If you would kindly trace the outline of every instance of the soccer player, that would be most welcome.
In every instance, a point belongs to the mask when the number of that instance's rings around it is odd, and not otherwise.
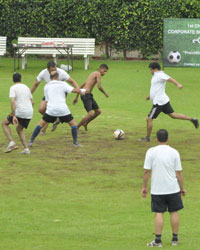
[[[180,157],[178,151],[168,145],[168,133],[166,129],[161,129],[157,131],[157,138],[158,146],[152,147],[146,152],[145,160],[144,165],[144,176],[142,192],[142,196],[146,197],[148,192],[147,185],[151,173],[151,206],[152,210],[155,214],[155,240],[147,244],[147,246],[152,247],[162,247],[162,242],[161,238],[164,221],[164,212],[169,211],[172,231],[173,234],[171,243],[173,246],[178,245],[179,219],[178,211],[182,209],[183,205],[181,195],[186,195],[186,191],[184,188],[182,173],[182,169]]]
[[[21,83],[21,75],[18,73],[14,73],[13,76],[13,80],[14,84],[10,89],[9,95],[11,102],[11,106],[12,112],[6,119],[2,121],[2,126],[5,134],[9,141],[9,142],[8,146],[4,153],[8,153],[18,148],[12,137],[11,132],[9,125],[12,124],[16,125],[16,130],[22,143],[24,147],[24,150],[20,153],[25,154],[30,154],[30,153],[25,136],[23,129],[28,127],[31,117],[32,119],[33,111],[33,101],[32,96],[30,90],[25,84]]]
[[[97,71],[91,73],[86,81],[79,87],[82,88],[84,87],[85,91],[86,89],[86,94],[82,96],[81,97],[83,103],[85,108],[88,113],[80,122],[78,125],[78,129],[79,128],[82,126],[84,127],[87,132],[87,127],[88,123],[92,121],[94,119],[99,115],[101,114],[101,111],[98,105],[93,97],[92,91],[95,85],[97,84],[98,89],[107,97],[109,97],[109,96],[104,90],[101,84],[101,77],[105,75],[106,74],[108,70],[108,66],[106,64],[102,64]],[[77,94],[77,95],[73,102],[75,104],[77,103],[79,94]]]
[[[153,119],[156,119],[161,112],[162,112],[170,116],[171,118],[176,119],[188,120],[192,122],[194,124],[195,128],[199,128],[199,124],[198,119],[190,117],[186,115],[178,113],[175,113],[170,103],[169,97],[166,95],[165,90],[166,83],[167,81],[171,82],[176,85],[179,89],[182,89],[182,85],[161,70],[161,68],[159,64],[155,62],[149,64],[149,66],[152,76],[150,92],[150,96],[147,96],[146,99],[147,100],[151,99],[153,106],[151,110],[146,119],[147,123],[147,133],[146,137],[140,139],[140,140],[145,141],[150,141],[150,136],[152,131],[152,127]]]
[[[79,93],[84,94],[85,90],[83,89],[75,88],[63,81],[59,81],[59,75],[57,71],[51,71],[50,75],[51,79],[49,83],[45,85],[44,90],[45,96],[45,100],[47,104],[47,108],[45,113],[43,117],[38,124],[34,130],[28,145],[31,146],[33,142],[36,137],[40,132],[40,131],[46,124],[55,122],[56,118],[58,117],[62,123],[64,122],[70,124],[73,140],[74,146],[78,147],[80,145],[77,140],[78,134],[76,123],[66,104],[66,94],[69,93]]]
[[[47,68],[41,71],[37,77],[31,89],[31,93],[33,94],[36,89],[42,80],[43,80],[47,83],[51,81],[50,76],[50,74],[51,72],[56,70],[58,72],[59,78],[58,80],[61,81],[66,81],[71,84],[74,88],[79,88],[79,87],[76,81],[70,77],[68,73],[62,69],[58,68],[55,63],[54,61],[49,61],[47,64]],[[46,110],[46,104],[45,97],[43,97],[43,98],[38,109],[39,113],[40,112],[43,116]],[[57,119],[52,128],[52,131],[54,131],[59,123],[59,119],[58,121]],[[41,131],[44,135],[47,127],[47,126]]]

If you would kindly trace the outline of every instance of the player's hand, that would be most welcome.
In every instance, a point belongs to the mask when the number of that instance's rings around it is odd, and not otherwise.
[[[13,125],[16,126],[18,125],[18,120],[16,116],[13,116]]]
[[[108,98],[109,96],[106,92],[105,96]]]
[[[147,197],[148,189],[143,187],[142,190],[141,194],[142,194],[143,197]]]
[[[177,85],[178,89],[182,89],[184,87],[180,84]]]
[[[150,96],[147,96],[145,100],[146,100],[146,101],[150,99]]]
[[[73,106],[74,105],[78,102],[78,99],[76,97],[73,102]]]
[[[181,191],[181,195],[185,196],[187,192],[185,191],[187,190],[183,189]]]

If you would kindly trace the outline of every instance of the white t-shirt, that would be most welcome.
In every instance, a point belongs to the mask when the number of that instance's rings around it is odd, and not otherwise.
[[[159,145],[149,149],[146,153],[146,155],[144,165],[144,169],[150,170],[152,171],[151,176],[151,194],[158,195],[169,194],[176,193],[180,191],[180,189],[176,175],[176,171],[181,171],[182,169],[180,158],[178,151],[171,147],[167,145]]]
[[[43,80],[47,83],[51,81],[50,77],[50,73],[49,73],[48,69],[43,69],[45,70],[42,70],[39,74],[36,79],[40,82]],[[59,75],[59,81],[66,81],[70,78],[69,74],[65,71],[59,68],[56,68],[57,71]]]
[[[29,88],[24,84],[22,83],[16,83],[18,84],[14,84],[10,89],[9,94],[9,98],[15,98],[15,104],[16,106],[15,115],[20,118],[31,119],[33,114],[33,109],[31,99],[32,99],[32,95]]]
[[[152,76],[150,92],[150,99],[151,99],[153,104],[163,105],[169,102],[169,98],[166,94],[165,91],[166,81],[171,77],[162,71],[156,71],[158,72],[154,72],[153,76]]]
[[[70,113],[70,111],[66,103],[66,93],[71,93],[74,88],[70,86],[70,85],[63,81],[52,80],[47,84],[46,84],[44,88],[45,99],[47,102],[47,106],[46,113],[49,115],[57,117],[69,115]]]

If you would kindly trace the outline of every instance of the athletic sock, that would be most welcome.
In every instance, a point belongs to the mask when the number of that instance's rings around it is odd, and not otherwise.
[[[71,129],[73,139],[73,143],[76,144],[77,142],[78,135],[78,131],[77,126],[72,126]]]
[[[156,235],[155,242],[156,243],[161,243],[161,235]]]
[[[172,241],[178,241],[178,234],[173,233],[172,237]]]
[[[40,132],[40,131],[42,127],[39,125],[37,125],[33,132],[32,136],[31,137],[30,142],[33,142],[34,140]]]

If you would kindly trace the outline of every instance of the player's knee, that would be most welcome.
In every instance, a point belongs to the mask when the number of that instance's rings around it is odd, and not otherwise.
[[[153,120],[149,117],[147,117],[146,119],[147,123],[148,121]]]
[[[95,113],[97,116],[101,114],[101,110],[95,110]]]
[[[172,119],[176,119],[176,117],[175,113],[170,113],[169,115]]]

